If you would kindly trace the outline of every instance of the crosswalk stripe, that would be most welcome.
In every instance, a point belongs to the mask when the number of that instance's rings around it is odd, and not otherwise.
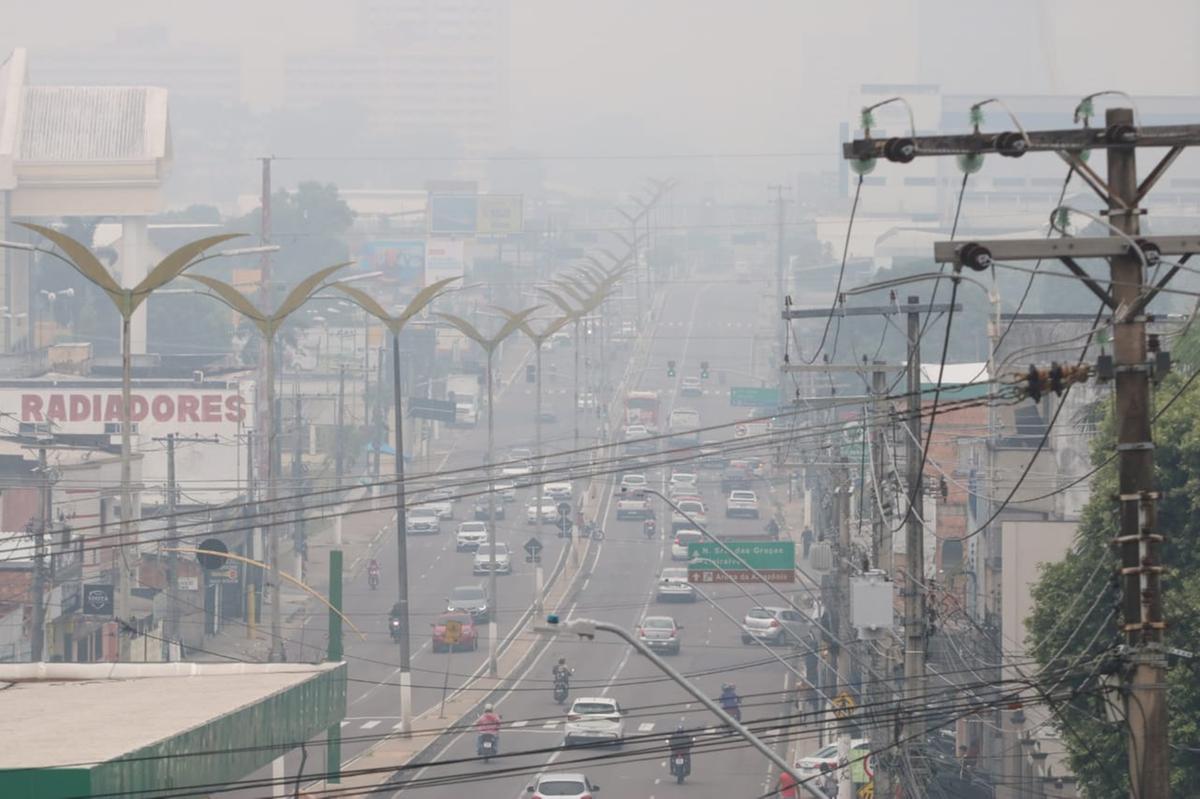
[[[714,734],[718,731],[716,727],[709,727],[704,730],[704,734],[710,735]]]
[[[361,729],[372,729],[380,724],[380,720],[374,720],[363,723],[361,726]]]
[[[655,725],[655,722],[645,722],[638,725],[638,732],[644,733],[652,731]]]
[[[346,721],[340,721],[340,726],[344,728],[350,724],[350,722]]]
[[[544,723],[543,726],[544,729],[552,729],[556,727],[560,723],[556,720],[552,720]]]
[[[519,720],[511,723],[509,727],[515,728],[519,728],[524,727],[528,724],[528,720]]]

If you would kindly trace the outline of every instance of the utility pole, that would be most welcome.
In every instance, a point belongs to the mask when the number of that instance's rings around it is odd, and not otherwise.
[[[1066,162],[1107,207],[1108,225],[1117,235],[1055,239],[939,242],[934,245],[935,260],[977,270],[989,269],[994,263],[1057,258],[1110,310],[1115,331],[1113,357],[1116,409],[1120,532],[1114,543],[1121,557],[1119,578],[1126,644],[1125,695],[1128,736],[1128,767],[1132,794],[1140,798],[1170,796],[1168,721],[1166,701],[1166,658],[1163,646],[1164,617],[1161,588],[1163,532],[1157,529],[1156,506],[1159,497],[1154,471],[1150,387],[1152,369],[1145,325],[1147,307],[1192,255],[1200,251],[1194,237],[1158,236],[1140,239],[1140,204],[1185,148],[1200,145],[1200,125],[1139,125],[1130,108],[1108,108],[1103,128],[1089,126],[1092,97],[1087,97],[1075,109],[1086,125],[1072,130],[1022,131],[960,135],[858,140],[843,145],[844,157],[867,165],[877,157],[905,164],[919,156],[954,155],[976,160],[991,152],[1013,157],[1033,152],[1052,152]],[[1164,147],[1168,150],[1139,184],[1136,167],[1136,147]],[[1087,258],[1109,258],[1111,287],[1101,286],[1078,262]],[[1183,256],[1156,283],[1148,285],[1146,271],[1163,256]],[[1098,148],[1107,150],[1107,179],[1100,177],[1080,155]]]
[[[176,515],[177,509],[177,493],[175,448],[176,438],[174,432],[166,435],[167,455],[167,513],[169,550],[167,554],[167,563],[165,589],[168,593],[169,608],[167,630],[162,643],[162,658],[164,662],[170,661],[171,644],[179,639],[179,605],[177,567]]]
[[[903,594],[905,647],[904,656],[904,688],[907,695],[906,705],[915,716],[925,694],[927,651],[924,576],[924,530],[918,510],[923,497],[922,480],[921,419],[921,371],[919,298],[911,295],[908,299],[907,326],[908,351],[907,366],[907,417],[908,434],[906,441],[907,494],[905,527],[906,559]],[[906,719],[901,738],[905,740],[910,762],[920,771],[920,752],[924,749],[923,732]]]
[[[340,489],[343,483],[344,475],[344,459],[345,445],[344,422],[345,400],[345,365],[341,364],[339,368],[339,378],[336,408],[336,426],[335,435],[336,439],[335,452],[335,462],[336,488]]]
[[[272,230],[272,156],[261,157],[260,234],[260,246],[265,248],[271,246]],[[264,419],[273,410],[267,404],[268,393],[264,390],[263,385],[271,373],[268,363],[270,348],[264,346],[261,350],[259,361],[259,385],[256,390],[256,403],[259,409],[255,419]],[[271,252],[264,250],[260,257],[259,307],[271,308],[272,298],[271,280],[272,276],[272,257]],[[264,435],[261,440],[260,462],[264,471],[268,468],[271,456],[269,449],[269,435]]]
[[[891,519],[884,516],[884,511],[891,504],[884,491],[885,415],[886,411],[887,373],[879,368],[881,362],[875,361],[872,376],[872,408],[870,429],[872,481],[872,559],[874,568],[883,571],[889,580],[895,580]],[[880,702],[890,702],[893,698],[892,689],[893,665],[891,639],[889,635],[877,643],[885,650],[874,655],[874,670],[884,677],[871,699],[864,698],[863,704],[875,705]],[[872,732],[871,740],[878,743],[877,749],[885,748],[891,752],[894,727],[884,713]],[[890,768],[876,767],[874,779],[874,795],[882,797],[894,797]]]
[[[44,661],[44,650],[45,636],[44,627],[45,607],[44,603],[45,583],[45,537],[51,523],[51,490],[46,447],[42,446],[38,448],[38,458],[41,486],[38,523],[34,529],[35,542],[35,551],[33,581],[33,597],[31,640],[31,658],[34,663]]]
[[[293,496],[303,495],[304,491],[303,480],[303,462],[302,458],[305,441],[302,411],[302,401],[298,381],[294,385],[293,399],[294,403],[294,441],[291,467],[292,489]],[[295,571],[297,578],[304,580],[303,568],[306,552],[304,513],[301,507],[302,503],[297,503],[297,508],[293,516],[293,548],[296,555],[296,564]]]
[[[837,470],[840,486],[836,491],[838,540],[837,553],[837,632],[839,639],[837,661],[838,695],[850,696],[851,655],[848,646],[854,634],[850,621],[850,579],[851,569],[850,504],[852,489],[847,469],[842,465]],[[843,719],[838,738],[838,758],[849,762],[852,738],[849,717]],[[838,771],[838,799],[853,799],[853,786],[850,768],[843,768]]]
[[[785,205],[784,192],[787,187],[779,184],[768,185],[769,190],[775,193],[775,203],[777,212],[776,225],[776,249],[775,304],[777,308],[783,309],[785,301]],[[786,350],[786,339],[788,328],[786,321],[780,323],[777,341],[779,362],[783,360],[783,354]],[[784,387],[786,376],[780,373],[780,397],[785,396]]]
[[[246,501],[243,513],[246,520],[245,542],[244,547],[247,556],[260,561],[266,546],[255,536],[260,530],[253,520],[257,518],[255,504],[256,496],[254,474],[254,447],[251,443],[247,448],[247,457],[246,470],[247,478]],[[253,637],[257,621],[255,609],[261,607],[259,587],[262,580],[252,581],[250,575],[252,570],[242,569],[247,637]],[[254,431],[247,430],[247,436],[253,436]]]

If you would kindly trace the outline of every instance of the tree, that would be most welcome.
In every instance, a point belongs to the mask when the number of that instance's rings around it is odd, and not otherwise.
[[[354,220],[354,211],[340,198],[336,185],[309,181],[300,183],[294,191],[281,189],[272,195],[272,242],[282,248],[272,256],[272,283],[277,286],[296,283],[323,265],[347,260],[348,247],[344,237]],[[229,229],[255,232],[260,229],[261,209],[256,209],[245,216],[230,222]]]
[[[1114,575],[1120,561],[1109,543],[1118,533],[1116,459],[1097,471],[1072,553],[1060,562],[1044,565],[1032,593],[1034,608],[1026,623],[1032,654],[1041,666],[1054,672],[1077,663],[1077,673],[1065,680],[1067,685],[1080,685],[1093,669],[1095,655],[1114,652],[1123,639]],[[1163,578],[1164,607],[1168,622],[1165,645],[1200,652],[1200,487],[1200,395],[1185,382],[1197,363],[1181,361],[1176,373],[1167,378],[1155,394],[1160,415],[1154,425],[1155,455],[1161,501],[1158,508],[1158,529],[1166,534],[1162,559],[1169,567]],[[1058,708],[1059,723],[1074,771],[1086,796],[1096,799],[1121,799],[1130,796],[1125,754],[1127,727],[1108,722],[1100,697],[1092,693],[1082,693]],[[1200,739],[1200,684],[1194,661],[1173,665],[1168,674],[1168,701],[1170,720],[1172,795],[1191,795],[1200,781],[1200,760],[1194,752]],[[1115,451],[1114,422],[1111,405],[1093,447],[1092,463],[1101,463]],[[1191,341],[1177,349],[1195,351],[1196,341]],[[1166,406],[1181,389],[1178,399]]]

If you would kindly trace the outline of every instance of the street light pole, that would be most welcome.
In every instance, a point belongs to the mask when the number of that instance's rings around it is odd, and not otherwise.
[[[401,707],[400,732],[406,736],[411,735],[412,703],[411,688],[411,632],[410,628],[406,496],[403,431],[403,416],[399,346],[399,335],[405,325],[443,292],[457,277],[437,281],[419,291],[399,315],[389,314],[369,293],[343,282],[334,283],[333,287],[344,293],[370,316],[379,319],[391,333],[395,451],[394,465],[395,479],[395,515],[396,519],[398,604],[401,630],[399,645],[400,670],[399,674]]]

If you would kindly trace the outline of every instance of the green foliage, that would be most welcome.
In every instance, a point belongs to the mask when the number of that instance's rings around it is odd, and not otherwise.
[[[1045,565],[1032,592],[1034,607],[1027,624],[1032,655],[1045,667],[1058,669],[1121,644],[1115,575],[1119,558],[1108,542],[1118,533],[1116,459],[1097,472],[1092,484],[1092,498],[1084,510],[1073,554],[1058,563]],[[1157,480],[1164,497],[1158,508],[1158,527],[1166,536],[1162,557],[1169,566],[1163,582],[1167,621],[1166,646],[1200,651],[1200,457],[1200,393],[1190,387],[1155,422]],[[1095,799],[1116,799],[1129,796],[1125,728],[1108,722],[1098,697],[1076,697],[1062,713],[1060,728],[1084,794]],[[1168,693],[1171,741],[1178,746],[1195,747],[1200,740],[1200,689],[1194,665],[1182,664],[1170,669]],[[1200,758],[1175,748],[1171,758],[1173,795],[1190,795],[1186,786],[1200,785]],[[1093,444],[1093,463],[1101,463],[1115,452],[1114,420],[1110,404],[1101,433]],[[1186,377],[1173,374],[1155,393],[1159,409],[1184,386]],[[1100,590],[1106,591],[1092,613],[1086,613]],[[1104,620],[1115,609],[1114,620]]]
[[[348,248],[344,238],[353,221],[354,213],[340,197],[336,185],[311,182],[299,183],[295,191],[279,190],[272,197],[271,217],[272,227],[271,240],[281,248],[272,258],[272,283],[295,284],[317,269],[348,259]],[[231,230],[256,234],[261,228],[261,210],[257,209],[245,216],[231,221],[227,227]]]

